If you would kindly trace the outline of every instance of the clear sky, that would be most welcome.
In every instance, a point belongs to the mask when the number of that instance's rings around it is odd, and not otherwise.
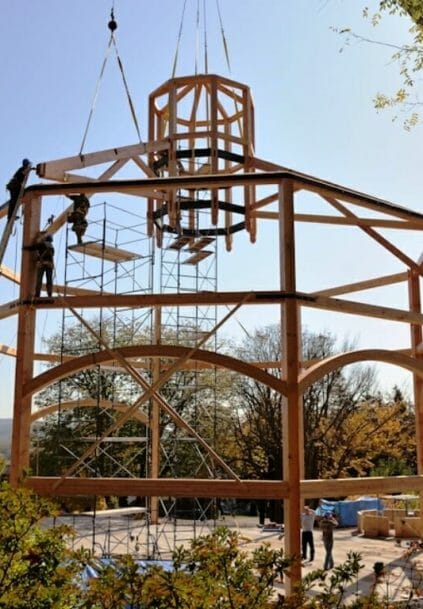
[[[230,73],[226,63],[215,0],[206,0],[209,71],[230,77],[251,86],[256,108],[256,156],[423,212],[421,189],[422,130],[418,127],[409,134],[387,113],[376,114],[371,99],[377,91],[391,92],[399,83],[398,71],[390,59],[390,51],[379,45],[352,44],[341,52],[344,42],[331,28],[351,27],[358,33],[387,42],[407,41],[408,20],[388,17],[376,30],[361,17],[364,4],[375,10],[379,2],[355,0],[219,0],[230,60]],[[35,163],[78,154],[110,34],[107,28],[112,0],[15,0],[3,3],[0,24],[0,72],[3,85],[0,118],[0,183],[5,184],[25,156]],[[184,0],[113,0],[118,27],[116,38],[144,139],[147,135],[147,95],[171,75]],[[380,252],[366,236],[350,241],[350,231],[299,227],[297,237],[301,252],[298,257],[299,289],[306,291],[403,270],[394,259]],[[238,236],[233,252],[220,263],[219,288],[224,289],[278,289],[275,263],[277,231],[268,223],[259,227],[258,243],[251,247],[243,236]],[[89,151],[136,143],[137,139],[117,64],[111,56],[104,75],[85,149]],[[304,313],[305,324],[314,331],[330,330],[341,338],[347,335],[361,346],[396,348],[407,346],[408,332],[405,326],[339,316],[335,321],[323,313]],[[197,53],[196,0],[187,0],[176,75],[194,74],[196,57],[200,73],[203,69],[203,23]],[[13,360],[0,355],[0,417],[11,416],[10,380],[13,373]],[[269,310],[266,317],[250,310],[239,316],[249,330],[277,320],[277,312]],[[381,368],[382,388],[405,383],[410,377],[392,366]],[[404,291],[388,287],[380,292],[378,303],[401,307],[404,303]],[[418,236],[408,232],[398,243],[415,259],[421,254],[422,244]],[[342,246],[344,256],[335,272],[327,282],[322,271],[333,259],[333,245]],[[0,343],[13,344],[16,332],[15,323],[0,323]],[[15,269],[17,252],[11,244],[5,263]],[[235,324],[227,332],[238,332]]]

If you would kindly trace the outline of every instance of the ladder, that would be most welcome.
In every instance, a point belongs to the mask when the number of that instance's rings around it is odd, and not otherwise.
[[[9,220],[7,220],[0,242],[0,265],[2,264],[8,242],[13,230],[15,219],[23,197],[26,183],[30,172],[31,166],[29,166],[24,178],[12,215]],[[8,203],[6,203],[1,206],[2,209],[8,206]]]

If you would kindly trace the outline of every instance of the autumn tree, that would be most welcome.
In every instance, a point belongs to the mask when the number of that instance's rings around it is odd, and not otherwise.
[[[377,390],[376,374],[374,368],[369,366],[355,365],[345,369],[337,369],[331,372],[307,389],[303,396],[305,478],[312,479],[370,475],[384,464],[390,463],[392,473],[415,472],[416,454],[414,432],[414,411],[399,391],[395,390],[392,398],[384,398]],[[242,476],[260,479],[282,479],[282,425],[282,395],[251,379],[239,377],[234,385],[234,435],[238,450],[234,459]],[[255,335],[245,340],[239,350],[239,355],[247,360],[278,363],[281,359],[279,332],[278,326],[269,326],[256,331]],[[305,330],[302,337],[303,366],[334,355],[337,351],[346,352],[353,349],[354,345],[347,341],[338,346],[335,337],[329,333],[314,334]],[[269,365],[269,372],[279,377],[280,369]]]
[[[382,401],[378,398],[359,402],[341,427],[329,427],[326,431],[326,442],[320,447],[326,463],[325,476],[329,478],[377,475],[385,476],[416,473],[416,448],[414,414],[409,404],[402,399]]]

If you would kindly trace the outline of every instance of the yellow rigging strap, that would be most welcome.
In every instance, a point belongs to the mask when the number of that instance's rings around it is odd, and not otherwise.
[[[228,68],[229,74],[231,74],[231,67],[230,63],[229,52],[223,25],[223,22],[221,13],[219,0],[216,0],[216,5],[219,19],[220,27],[225,55]]]
[[[203,19],[204,41],[204,60],[205,74],[208,74],[208,50],[207,31],[207,27],[206,6],[206,0],[203,0]]]
[[[117,28],[117,23],[114,17],[114,9],[112,8],[108,27],[110,31],[110,38],[106,50],[99,77],[96,86],[92,104],[87,123],[82,140],[79,155],[82,155],[96,104],[98,98],[100,87],[112,46],[114,47],[117,61],[122,78],[128,101],[132,118],[135,126],[139,141],[142,141],[138,122],[126,78],[122,62],[120,58],[116,41],[114,35],[114,33]]]
[[[184,2],[181,17],[179,30],[178,34],[176,47],[172,72],[172,78],[174,78],[176,73],[177,63],[178,59],[179,49],[182,33],[184,18],[186,6],[186,0],[184,0]]]

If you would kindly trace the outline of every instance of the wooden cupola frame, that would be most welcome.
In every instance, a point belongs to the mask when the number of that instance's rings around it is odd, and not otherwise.
[[[53,182],[36,184],[27,188],[24,196],[23,244],[20,277],[2,265],[1,280],[20,283],[20,298],[0,305],[0,320],[17,314],[18,330],[16,346],[2,346],[2,352],[16,356],[11,481],[17,485],[29,463],[31,422],[54,411],[54,404],[44,412],[33,409],[34,396],[44,388],[79,371],[113,363],[124,369],[141,385],[143,393],[131,406],[120,405],[115,411],[122,413],[111,433],[131,417],[144,420],[143,403],[152,398],[158,409],[163,409],[208,452],[222,475],[214,479],[160,478],[157,460],[159,439],[157,408],[151,420],[154,458],[148,478],[111,478],[77,477],[78,467],[96,450],[96,443],[66,471],[51,477],[28,476],[23,483],[43,495],[105,495],[155,497],[205,497],[284,500],[285,514],[285,549],[288,555],[300,554],[300,510],[304,499],[395,492],[423,492],[423,355],[420,280],[423,267],[379,231],[387,228],[393,231],[423,231],[423,215],[380,199],[288,169],[254,156],[253,111],[249,88],[216,76],[196,76],[170,80],[150,96],[150,141],[38,164],[38,175]],[[28,248],[39,234],[42,205],[48,210],[52,195],[75,193],[119,193],[135,198],[137,206],[149,216],[151,234],[160,240],[160,219],[175,231],[175,239],[184,237],[182,229],[192,229],[195,233],[184,235],[188,240],[207,237],[198,230],[222,228],[230,233],[232,212],[215,205],[223,192],[228,204],[233,192],[238,193],[237,205],[244,207],[245,230],[265,220],[278,223],[279,240],[271,261],[281,281],[278,290],[254,290],[181,294],[101,294],[78,288],[63,293],[60,276],[52,298],[33,298],[36,275],[33,252]],[[405,368],[413,373],[416,423],[418,475],[386,478],[362,478],[327,480],[304,480],[302,393],[313,383],[342,366],[368,360],[383,362]],[[35,353],[36,316],[44,310],[97,310],[115,308],[195,307],[205,305],[221,307],[226,320],[239,308],[252,305],[265,307],[280,306],[282,362],[249,362],[203,349],[203,341],[195,348],[155,343],[112,349],[105,343],[98,352],[69,358],[38,374],[33,373],[35,361],[53,359],[51,355]],[[160,395],[160,387],[175,371],[194,365],[222,367],[247,376],[283,394],[284,424],[283,430],[284,472],[282,480],[241,480],[224,461]],[[296,254],[303,245],[295,241],[295,225],[303,222],[313,225],[331,225],[334,230],[347,226],[367,236],[402,265],[398,273],[327,286],[307,293],[297,285]],[[309,308],[403,324],[409,328],[410,342],[407,351],[374,347],[341,354],[312,363],[301,361],[301,310]],[[353,293],[372,293],[380,287],[402,283],[408,287],[408,304],[403,309],[347,297]],[[209,223],[199,227],[190,209],[178,208],[181,193],[189,193],[195,201],[199,192],[210,192]],[[138,372],[152,360],[170,362],[164,373],[157,367],[152,386]],[[114,179],[120,169],[131,162],[139,173],[135,178]],[[47,230],[53,234],[63,230],[69,209],[56,218]],[[298,212],[296,202],[301,193],[311,193],[307,213]],[[230,111],[222,96],[237,102],[238,109]],[[292,569],[292,582],[301,578],[301,565]],[[88,176],[90,168],[101,166],[101,175]],[[268,371],[273,367],[282,370],[282,379]],[[211,164],[211,173],[199,171],[206,162]],[[205,119],[202,108],[211,107],[211,115]],[[319,200],[318,212],[313,210],[313,199]],[[242,258],[239,263],[240,272],[246,270]],[[329,210],[326,215],[320,211],[323,204]],[[163,151],[167,151],[167,161],[162,163]],[[338,261],[334,250],[332,264]],[[260,237],[253,247],[260,248]],[[84,169],[84,176],[74,172]],[[156,339],[161,333],[157,324]]]
[[[159,142],[160,150],[149,154],[149,164],[158,176],[165,177],[172,176],[233,174],[254,171],[254,107],[250,90],[247,86],[220,76],[210,74],[175,78],[169,80],[149,95],[149,141]],[[185,237],[224,236],[227,250],[232,248],[232,235],[241,230],[248,230],[251,241],[255,241],[255,224],[251,212],[254,202],[254,189],[243,186],[242,202],[234,202],[231,188],[213,188],[205,194],[204,190],[182,189],[170,192],[166,200],[149,199],[149,212],[152,219],[150,229],[151,235],[155,227],[157,244],[161,247],[163,230]],[[209,217],[203,213],[200,221],[198,211],[209,209]]]

